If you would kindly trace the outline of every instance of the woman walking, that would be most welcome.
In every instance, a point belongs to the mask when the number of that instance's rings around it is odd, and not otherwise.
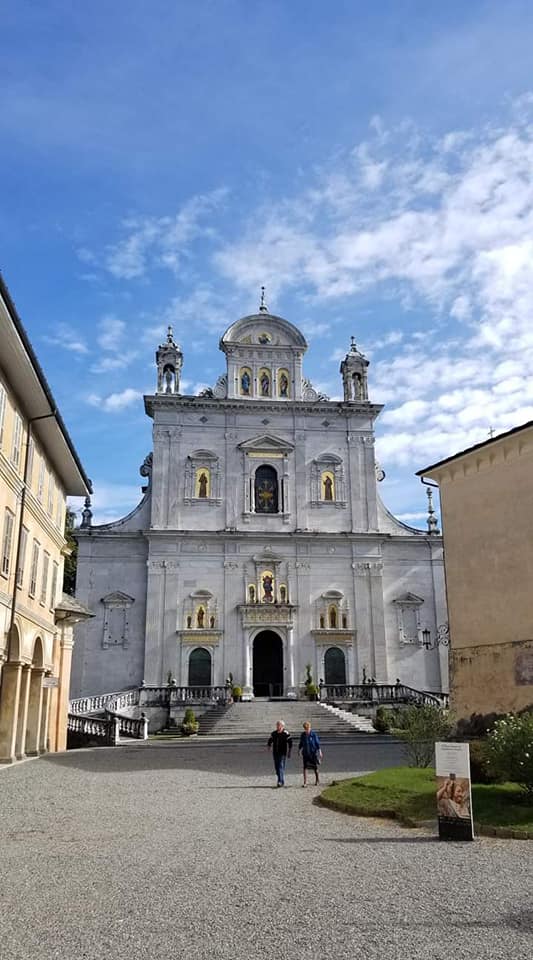
[[[303,787],[307,787],[307,771],[312,770],[315,775],[315,785],[319,785],[319,774],[318,769],[322,756],[319,738],[316,732],[312,730],[310,722],[306,721],[303,725],[304,732],[300,736],[298,751],[301,753],[303,762]]]

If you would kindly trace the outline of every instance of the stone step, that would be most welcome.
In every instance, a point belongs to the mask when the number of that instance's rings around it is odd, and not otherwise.
[[[204,731],[201,727],[200,732],[220,736],[240,737],[255,736],[262,737],[267,736],[273,730],[278,719],[283,719],[288,730],[294,735],[301,732],[304,721],[308,720],[313,728],[321,735],[345,736],[357,733],[374,733],[371,721],[367,718],[337,710],[315,702],[289,701],[253,701],[233,704],[226,709],[220,718],[213,717],[213,721]]]

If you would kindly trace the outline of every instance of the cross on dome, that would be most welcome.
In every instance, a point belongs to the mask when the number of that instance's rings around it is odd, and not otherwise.
[[[260,301],[259,312],[264,313],[268,313],[269,311],[268,307],[266,303],[265,294],[265,287],[261,285],[261,297]]]

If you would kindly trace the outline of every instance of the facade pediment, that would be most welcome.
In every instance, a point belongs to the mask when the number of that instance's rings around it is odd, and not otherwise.
[[[134,598],[120,591],[115,591],[101,598],[101,602],[108,606],[115,605],[129,605],[135,603]]]
[[[269,452],[281,452],[286,453],[291,452],[294,448],[293,444],[285,440],[269,435],[265,435],[247,440],[239,444],[239,448],[247,452],[251,451],[268,453]]]
[[[393,603],[406,605],[408,604],[419,605],[425,602],[424,600],[413,593],[408,592],[394,599]]]

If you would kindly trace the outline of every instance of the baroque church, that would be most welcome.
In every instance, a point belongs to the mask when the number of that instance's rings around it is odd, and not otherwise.
[[[260,696],[299,696],[309,664],[315,682],[356,684],[372,678],[379,682],[401,682],[423,691],[447,691],[447,651],[435,640],[446,621],[442,542],[429,499],[428,532],[405,526],[386,509],[377,490],[383,474],[374,456],[374,423],[382,408],[369,399],[368,362],[353,342],[340,366],[344,400],[335,402],[315,390],[302,369],[307,342],[295,325],[269,312],[263,294],[259,311],[234,322],[219,340],[227,371],[197,397],[179,393],[183,356],[171,330],[156,352],[156,393],[144,397],[145,412],[153,421],[153,449],[139,469],[145,482],[141,503],[126,517],[110,524],[95,526],[87,499],[78,536],[77,597],[95,616],[79,627],[74,653],[71,696],[78,697],[144,685],[215,686],[231,681],[242,687],[245,700]]]

